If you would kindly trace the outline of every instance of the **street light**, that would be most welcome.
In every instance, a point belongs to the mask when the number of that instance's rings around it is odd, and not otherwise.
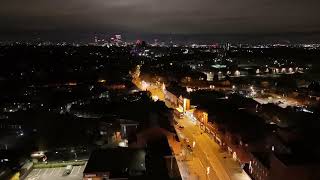
[[[147,82],[143,81],[142,80],[141,85],[143,90],[148,90],[146,89],[150,86],[149,85]]]

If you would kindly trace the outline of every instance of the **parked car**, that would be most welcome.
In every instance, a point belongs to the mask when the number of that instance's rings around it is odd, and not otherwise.
[[[68,175],[72,172],[73,166],[71,165],[67,165],[63,173],[63,176],[67,176]]]

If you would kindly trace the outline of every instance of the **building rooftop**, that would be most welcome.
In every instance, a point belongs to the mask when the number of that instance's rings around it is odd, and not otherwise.
[[[167,87],[166,86],[166,90],[178,97],[181,95],[184,97],[187,97],[188,99],[189,95],[189,94],[186,90],[186,88],[178,85],[171,85]]]
[[[109,173],[111,178],[119,178],[135,176],[144,175],[146,171],[145,162],[145,157],[146,153],[143,149],[125,148],[109,148],[111,149],[106,149],[93,151],[91,155],[84,171],[84,174],[101,173]]]
[[[287,166],[306,166],[311,165],[309,166],[314,166],[314,165],[318,166],[320,165],[319,161],[320,162],[318,157],[311,154],[300,154],[296,153],[294,154],[274,154],[275,157],[280,161]]]

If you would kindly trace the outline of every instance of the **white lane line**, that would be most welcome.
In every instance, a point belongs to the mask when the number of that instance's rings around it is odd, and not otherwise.
[[[53,168],[51,172],[50,176],[52,176],[54,172],[56,169],[57,168]]]
[[[203,168],[205,169],[205,167],[202,162],[199,158],[197,158]]]
[[[80,165],[77,173],[80,174],[81,172],[82,165],[81,167]]]
[[[71,173],[72,175],[72,173],[75,168],[72,168],[70,175]]]
[[[29,177],[26,179],[30,178],[35,175],[35,171],[33,170],[30,172],[30,175],[29,173],[27,177]]]
[[[37,171],[37,175],[38,177],[42,169],[39,169],[38,173]]]
[[[57,175],[58,177],[60,174],[60,172],[62,168],[58,168]]]
[[[37,169],[36,173],[35,171],[35,176],[38,176],[40,169]]]
[[[79,175],[80,173],[81,168],[82,170],[82,166],[79,166],[78,173]]]
[[[76,169],[80,166],[74,166],[70,174],[72,174],[72,172],[76,172],[75,173],[79,170]]]
[[[33,170],[32,170],[30,174],[27,176],[30,177],[35,176],[37,171],[39,170],[35,169]]]
[[[202,167],[206,170],[206,169],[203,164],[201,160],[198,158],[199,161]],[[206,177],[210,180],[212,178],[207,174],[206,173]],[[208,167],[209,167],[209,166],[208,165]]]
[[[49,169],[45,169],[43,174],[46,175],[46,174]]]

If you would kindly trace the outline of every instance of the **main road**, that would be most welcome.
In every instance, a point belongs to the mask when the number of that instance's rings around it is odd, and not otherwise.
[[[172,137],[168,137],[169,143],[173,150],[178,163],[179,168],[182,178],[188,180],[197,180],[195,179],[204,180],[250,180],[249,176],[243,171],[239,164],[232,159],[231,155],[221,150],[218,144],[206,133],[201,130],[197,124],[198,123],[193,121],[187,116],[179,120],[175,116],[175,121],[179,124],[174,126],[179,136],[180,142],[175,141]],[[172,108],[171,104],[164,99],[164,95],[160,86],[149,84],[148,87],[141,87],[142,84],[140,80],[134,80],[134,82],[138,88],[149,91],[160,100],[165,102],[168,107]]]
[[[187,117],[182,118],[184,119],[178,119],[177,122],[185,128],[176,128],[179,135],[181,135],[189,139],[189,144],[190,142],[192,148],[194,143],[194,151],[193,155],[199,159],[204,168],[210,167],[210,171],[212,179],[229,180],[250,180],[249,176],[243,171],[239,164],[232,159],[231,155],[221,149],[217,143],[206,133],[201,130],[197,124]]]

